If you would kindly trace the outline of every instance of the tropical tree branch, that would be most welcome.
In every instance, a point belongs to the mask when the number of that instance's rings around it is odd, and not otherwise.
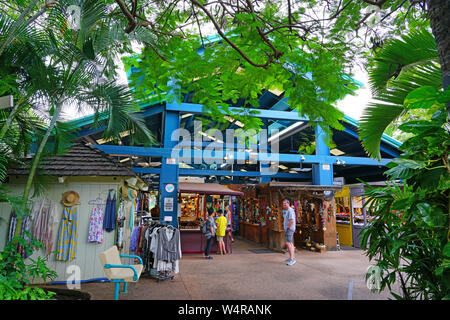
[[[219,34],[234,50],[238,52],[240,56],[244,58],[247,62],[253,66],[262,68],[267,69],[269,65],[273,62],[273,58],[271,57],[269,58],[265,64],[259,64],[254,62],[239,48],[223,33],[220,27],[214,17],[208,10],[208,9],[201,4],[201,3],[196,0],[192,0],[192,3],[201,9],[209,18],[212,23]]]

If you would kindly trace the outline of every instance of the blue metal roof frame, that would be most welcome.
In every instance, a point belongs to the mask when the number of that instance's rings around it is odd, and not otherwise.
[[[358,132],[359,122],[345,114],[342,122],[346,130],[337,132],[336,138],[343,143],[348,144],[349,153],[354,153],[358,155],[349,157],[345,154],[339,158],[346,161],[349,167],[336,166],[335,174],[346,172],[348,177],[355,175],[359,177],[363,175],[380,177],[382,171],[375,161],[368,158],[365,154],[360,144]],[[300,117],[297,110],[292,110],[288,103],[288,99],[282,95],[278,95],[266,89],[259,97],[259,105],[253,109],[259,113],[257,116],[264,119],[265,127],[271,129],[277,129],[281,130],[299,121],[305,122],[310,121],[305,117]],[[193,113],[190,117],[181,119],[180,127],[191,127],[192,121],[197,114],[202,114],[203,106],[189,103],[189,95],[185,95],[183,104],[169,104],[164,101],[159,101],[152,103],[140,103],[140,113],[148,120],[153,119],[156,115],[162,117],[165,110],[180,112],[180,114]],[[168,151],[163,148],[122,147],[118,149],[108,149],[114,146],[99,145],[99,149],[107,149],[113,154],[134,155],[141,157],[168,157]],[[391,160],[387,159],[399,155],[398,147],[402,144],[387,135],[383,135],[381,148],[384,148],[383,161],[378,163],[382,167]],[[78,136],[92,135],[98,137],[103,128],[91,128],[94,119],[93,115],[74,120],[74,124],[79,125],[82,129]],[[234,173],[225,167],[218,175],[225,176],[232,175],[232,181],[240,181],[244,177],[259,177],[258,168],[253,165],[247,165],[253,172],[244,173],[240,172]],[[300,160],[298,152],[291,147],[289,152],[280,152],[281,159],[279,163],[293,166],[298,165]],[[179,169],[180,175],[199,175],[212,174],[218,171],[204,170],[199,170],[200,165],[192,165],[192,169]],[[320,156],[307,156],[305,168],[310,167],[311,163],[318,163],[322,161],[336,163],[338,157],[330,156],[326,157]],[[296,179],[306,179],[307,174],[303,176],[285,172],[275,178]],[[150,168],[135,168],[140,173],[150,173],[158,170]],[[236,107],[229,108],[235,112],[240,112],[244,110],[237,102]],[[353,79],[360,88],[364,84]],[[310,135],[315,133],[309,129],[305,130]],[[268,156],[260,153],[260,160]],[[221,37],[216,37],[214,41],[220,41]],[[162,130],[162,120],[158,129]],[[344,146],[338,144],[337,148]],[[290,144],[284,140],[284,144]],[[293,136],[291,136],[291,146]]]

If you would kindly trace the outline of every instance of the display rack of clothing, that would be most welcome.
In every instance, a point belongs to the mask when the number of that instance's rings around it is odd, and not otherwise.
[[[143,260],[144,266],[144,273],[158,281],[168,279],[173,279],[172,273],[176,274],[179,273],[179,261],[181,258],[181,251],[180,234],[179,229],[173,227],[173,226],[155,221],[147,220],[144,225],[142,231],[143,236],[142,243],[142,250],[140,255]]]

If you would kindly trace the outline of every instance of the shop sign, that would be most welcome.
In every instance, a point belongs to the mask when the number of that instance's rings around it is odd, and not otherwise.
[[[167,158],[166,160],[166,164],[173,164],[171,165],[176,164],[176,158]]]
[[[330,165],[328,164],[322,164],[322,170],[324,170],[329,171],[330,169]]]
[[[175,198],[169,197],[164,199],[164,211],[169,211],[169,212],[173,211],[174,199]]]
[[[171,193],[174,191],[175,187],[173,184],[166,184],[165,188],[166,192]]]

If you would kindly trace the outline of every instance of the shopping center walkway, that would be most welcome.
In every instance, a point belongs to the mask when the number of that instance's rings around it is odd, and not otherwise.
[[[276,252],[266,253],[254,253],[249,250],[263,247],[245,240],[236,240],[233,244],[233,254],[224,256],[213,255],[213,260],[206,260],[196,254],[184,255],[180,263],[180,273],[176,275],[173,280],[167,280],[159,282],[148,278],[141,278],[138,283],[129,284],[129,294],[120,294],[120,300],[155,300],[159,299],[170,300],[217,300],[252,299],[287,300],[310,299],[326,300],[330,299],[337,300],[374,300],[387,299],[391,296],[388,291],[378,294],[371,293],[364,280],[365,273],[370,264],[361,250],[353,250],[331,251],[324,253],[319,253],[302,250],[296,250],[297,263],[292,266],[287,266],[284,261],[289,255]],[[81,285],[81,290],[89,292],[94,300],[113,299],[114,285],[110,283],[88,283]]]

